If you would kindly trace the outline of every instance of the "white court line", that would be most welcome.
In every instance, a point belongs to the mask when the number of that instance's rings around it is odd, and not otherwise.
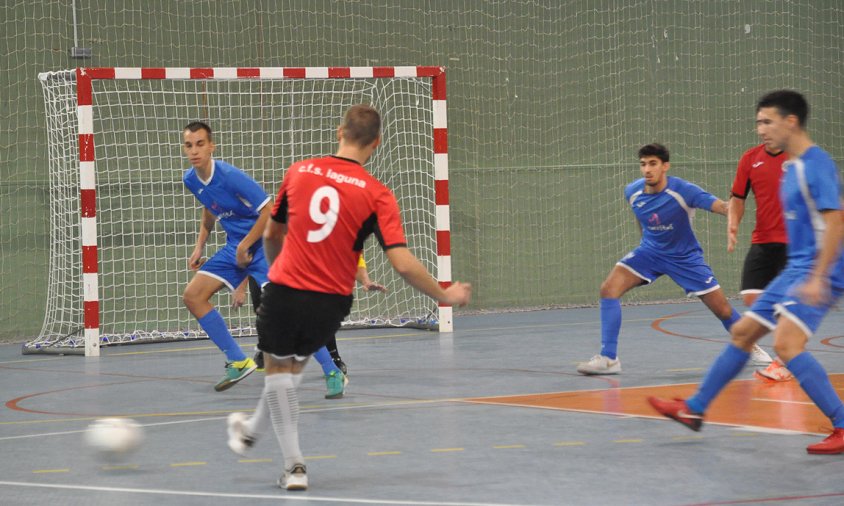
[[[369,499],[338,498],[308,495],[296,495],[280,493],[272,495],[266,494],[221,493],[159,489],[146,489],[113,487],[49,484],[41,484],[26,482],[0,481],[0,485],[7,486],[72,490],[80,490],[98,492],[111,492],[156,495],[207,497],[265,499],[280,501],[296,501],[363,504],[380,504],[418,506],[526,506],[522,504],[502,503],[458,502],[426,501]]]
[[[814,405],[814,403],[810,401],[809,402],[805,401],[800,401],[778,400],[774,399],[756,398],[751,398],[752,401],[769,402],[776,403],[789,404],[810,405]]]

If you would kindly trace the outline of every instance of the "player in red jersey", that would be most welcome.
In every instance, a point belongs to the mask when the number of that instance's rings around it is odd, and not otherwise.
[[[747,150],[740,159],[732,186],[728,217],[728,251],[734,251],[737,241],[738,230],[745,211],[745,201],[751,192],[756,196],[756,224],[752,234],[751,245],[744,262],[741,281],[741,293],[745,307],[750,307],[768,284],[785,267],[787,239],[779,193],[783,162],[787,160],[785,153],[777,148],[763,143]],[[766,368],[756,372],[763,377],[776,381],[789,381],[793,376],[778,359],[773,360],[756,345],[752,354],[752,363],[759,365],[768,364]]]
[[[266,373],[264,389],[252,418],[237,412],[228,418],[229,446],[237,454],[244,454],[271,424],[281,446],[284,458],[284,470],[278,485],[288,490],[307,489],[307,476],[298,436],[299,403],[296,392],[307,359],[330,339],[350,310],[358,262],[366,238],[374,233],[392,266],[414,287],[443,304],[461,306],[470,302],[472,285],[456,282],[444,290],[407,247],[397,201],[390,190],[368,173],[363,166],[380,143],[380,116],[372,107],[357,104],[348,110],[338,130],[339,148],[336,155],[293,163],[286,173],[264,234],[265,253],[271,264],[268,283],[264,288],[257,318],[259,349],[264,352]]]

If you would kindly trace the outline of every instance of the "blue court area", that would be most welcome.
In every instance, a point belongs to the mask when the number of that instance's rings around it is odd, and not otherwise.
[[[233,454],[226,446],[226,417],[231,411],[252,411],[262,390],[262,374],[256,373],[228,391],[217,393],[212,388],[223,372],[222,354],[208,341],[105,348],[98,360],[72,356],[21,356],[18,346],[0,346],[0,389],[4,393],[0,421],[0,504],[131,505],[303,504],[468,505],[641,505],[742,504],[838,505],[844,503],[844,456],[807,456],[805,446],[821,439],[817,434],[749,425],[707,424],[699,434],[648,414],[628,414],[612,409],[578,409],[572,401],[563,410],[552,403],[530,407],[483,402],[486,397],[543,395],[571,401],[581,395],[697,383],[728,338],[721,325],[700,303],[626,306],[619,349],[623,370],[619,376],[587,377],[576,374],[575,363],[589,359],[599,348],[598,309],[570,309],[458,317],[453,335],[402,329],[342,331],[338,345],[350,370],[346,398],[326,401],[319,366],[311,362],[299,393],[301,444],[307,459],[310,490],[298,493],[281,491],[275,484],[283,463],[274,435],[268,433],[247,459]],[[143,425],[146,440],[138,451],[122,462],[102,462],[84,445],[82,433],[91,420],[107,416],[130,416]],[[834,310],[808,346],[830,373],[844,373],[844,315]],[[757,410],[776,421],[814,407],[797,397],[780,396],[774,401],[748,397],[735,403],[735,410]],[[739,379],[754,382],[749,366]],[[255,340],[241,339],[241,346],[250,350]],[[797,385],[774,384],[770,389],[793,388]],[[770,336],[760,343],[770,352]]]

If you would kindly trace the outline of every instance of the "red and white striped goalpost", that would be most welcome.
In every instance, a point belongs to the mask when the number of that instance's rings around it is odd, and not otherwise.
[[[96,204],[96,170],[93,95],[93,81],[106,79],[151,80],[171,79],[177,80],[288,79],[427,78],[432,79],[432,106],[433,128],[432,132],[434,159],[436,221],[437,279],[444,289],[452,283],[448,171],[447,112],[446,99],[446,77],[444,68],[433,66],[398,66],[394,67],[261,67],[239,68],[140,68],[120,67],[76,69],[79,157],[83,287],[85,356],[100,356],[100,318],[98,268]],[[440,304],[438,318],[439,332],[453,332],[452,307]]]

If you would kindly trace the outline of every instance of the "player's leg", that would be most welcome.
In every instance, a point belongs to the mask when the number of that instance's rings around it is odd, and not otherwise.
[[[764,292],[765,287],[782,271],[787,261],[787,246],[783,243],[766,243],[762,244],[752,244],[746,256],[742,271],[740,290],[745,305],[750,308],[760,294]],[[774,358],[764,369],[756,371],[757,376],[764,379],[774,381],[790,381],[793,376],[778,357]]]
[[[253,360],[247,357],[233,338],[222,316],[210,302],[211,297],[225,286],[231,290],[243,281],[245,274],[238,274],[229,261],[231,254],[224,248],[218,252],[202,266],[200,270],[188,284],[183,295],[183,301],[210,339],[226,356],[227,362],[225,375],[215,386],[215,390],[220,391],[226,390],[253,372],[257,367]]]
[[[332,358],[336,366],[342,371],[344,375],[347,375],[347,367],[339,354],[337,346],[336,335],[329,340],[329,342],[325,345]]]
[[[648,402],[660,413],[679,422],[689,428],[696,431],[700,430],[703,423],[703,417],[709,405],[728,383],[738,375],[747,362],[750,356],[749,350],[754,346],[756,341],[769,332],[770,328],[749,316],[744,316],[731,327],[732,342],[726,346],[710,367],[708,371],[694,396],[686,400],[678,399],[671,400],[649,397]]]
[[[827,307],[813,307],[799,304],[778,307],[780,317],[774,337],[775,350],[798,381],[805,392],[831,421],[834,429],[832,434],[821,442],[807,447],[808,453],[819,454],[835,454],[844,453],[844,405],[830,382],[827,372],[819,362],[805,348],[809,337],[819,325],[821,320],[827,311]]]
[[[729,332],[732,326],[739,321],[740,316],[727,300],[722,289],[718,289],[700,296],[701,300],[707,307],[721,322],[725,329]],[[750,357],[750,362],[754,365],[769,365],[772,361],[771,356],[757,344],[753,344]]]
[[[597,355],[593,356],[589,361],[578,364],[577,371],[584,375],[617,374],[622,370],[617,354],[617,349],[622,317],[620,298],[628,291],[642,284],[650,282],[653,278],[646,278],[647,274],[640,274],[635,267],[619,262],[611,271],[600,287],[601,352]],[[629,254],[624,260],[628,260],[631,258]]]

